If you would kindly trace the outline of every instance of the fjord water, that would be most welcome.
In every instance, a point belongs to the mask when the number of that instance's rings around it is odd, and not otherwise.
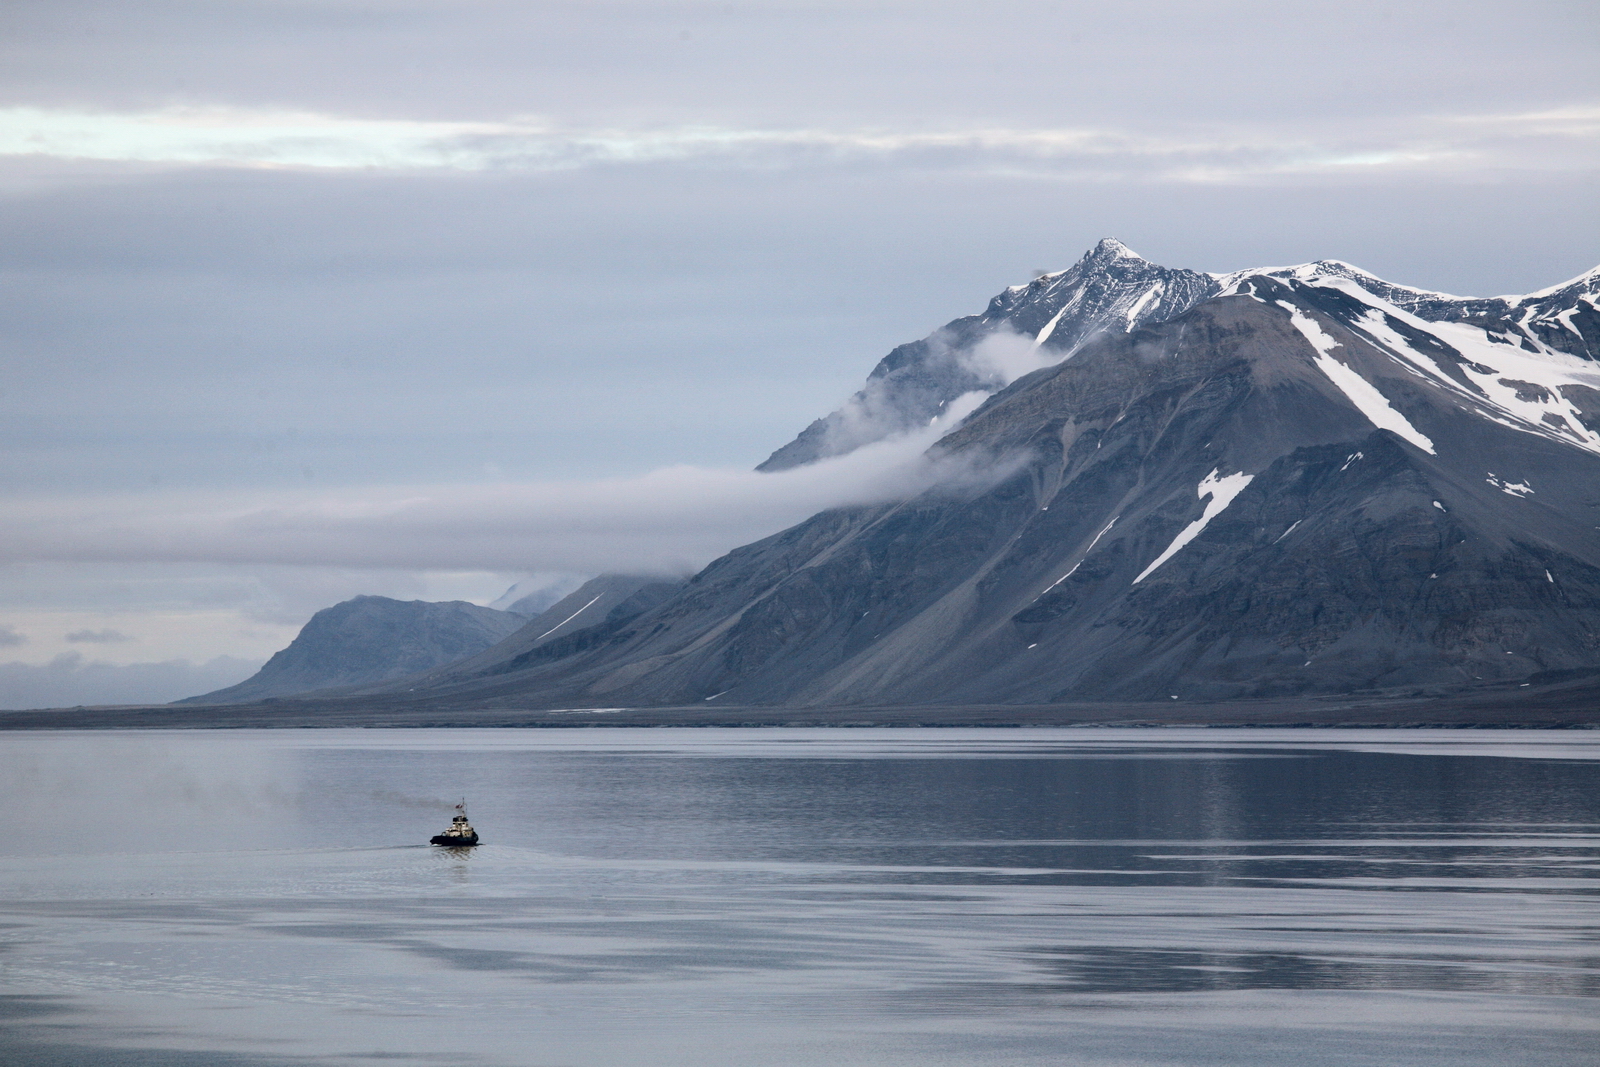
[[[587,729],[11,733],[3,746],[5,836],[0,853],[0,1052],[5,1064],[671,1065],[908,1064],[1590,1064],[1600,1037],[1600,735],[1576,731]],[[463,793],[485,845],[467,852],[427,847]]]

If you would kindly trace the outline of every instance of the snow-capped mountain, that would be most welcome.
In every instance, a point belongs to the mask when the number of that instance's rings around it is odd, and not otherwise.
[[[864,387],[841,408],[809,425],[796,439],[773,453],[758,469],[779,470],[850,451],[873,441],[926,425],[958,399],[973,392],[993,393],[1015,379],[1017,369],[1031,370],[1069,358],[1085,340],[1105,330],[1124,331],[1179,315],[1221,288],[1220,277],[1151,264],[1114,239],[1104,239],[1070,269],[1037,277],[1031,284],[1012,286],[992,299],[984,314],[956,319],[924,339],[897,347],[874,368]]]
[[[653,605],[619,613],[511,658],[488,652],[481,671],[449,669],[427,699],[571,706],[748,704],[851,705],[1210,700],[1301,694],[1449,695],[1482,686],[1536,694],[1553,679],[1600,673],[1600,363],[1595,362],[1597,272],[1527,297],[1459,298],[1390,284],[1337,261],[1215,275],[1163,269],[1105,241],[1071,269],[1001,293],[982,316],[962,320],[882,361],[861,397],[775,454],[768,468],[801,463],[918,424],[972,391],[993,392],[933,450],[993,475],[891,504],[835,509],[723,557]]]
[[[879,363],[863,388],[840,409],[818,420],[759,467],[770,471],[800,465],[924,425],[965,394],[992,393],[1010,383],[1006,365],[1033,369],[1069,359],[1090,339],[1104,332],[1125,332],[1177,317],[1202,301],[1249,289],[1256,277],[1328,288],[1344,284],[1428,332],[1438,323],[1441,335],[1490,357],[1480,362],[1500,376],[1502,360],[1513,373],[1520,364],[1509,350],[1518,349],[1544,361],[1570,365],[1567,355],[1590,364],[1600,359],[1600,268],[1563,284],[1526,296],[1464,298],[1392,284],[1340,261],[1330,260],[1284,268],[1263,268],[1220,274],[1165,268],[1142,259],[1121,243],[1108,237],[1072,267],[1008,289],[995,297],[982,315],[956,319],[925,339],[898,347]],[[1037,359],[1030,368],[1020,349]],[[1560,378],[1562,385],[1584,384]]]

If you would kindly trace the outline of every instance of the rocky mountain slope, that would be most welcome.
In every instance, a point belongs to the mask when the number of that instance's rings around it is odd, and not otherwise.
[[[1002,386],[934,450],[990,467],[988,483],[931,491],[901,503],[833,510],[719,559],[657,605],[507,656],[434,674],[429,694],[553,706],[724,703],[812,705],[1223,699],[1326,693],[1445,693],[1600,672],[1600,364],[1596,364],[1598,271],[1528,297],[1459,298],[1392,285],[1337,261],[1210,276],[1153,266],[1105,241],[1073,269],[1003,293],[982,317],[954,322],[940,341],[902,347],[874,372],[880,435],[993,380],[965,378],[957,353],[1002,329],[1055,346],[1059,359]],[[860,445],[822,420],[766,464],[769,470]]]
[[[812,423],[793,441],[777,450],[757,468],[766,471],[785,469],[849,451],[876,440],[926,425],[962,396],[975,392],[992,393],[1010,382],[1006,361],[985,357],[984,342],[1022,339],[1026,345],[998,345],[1007,355],[1032,350],[1037,362],[1065,359],[1087,339],[1107,330],[1121,331],[1173,317],[1221,289],[1218,276],[1162,267],[1140,258],[1120,242],[1106,238],[1068,270],[1040,276],[1027,286],[1012,286],[992,299],[984,314],[956,319],[926,338],[897,347],[874,368],[865,386],[838,410]]]
[[[529,622],[525,617],[457,601],[438,603],[418,601],[404,602],[377,596],[360,596],[315,613],[289,646],[275,654],[256,675],[232,687],[188,699],[186,703],[240,703],[288,696],[331,687],[361,686],[410,675],[467,658],[494,646]]]
[[[471,656],[446,663],[421,675],[408,675],[391,682],[358,687],[361,693],[428,691],[440,686],[519,672],[534,664],[553,661],[608,642],[629,623],[681,591],[686,582],[653,576],[608,574],[593,578],[497,643]]]

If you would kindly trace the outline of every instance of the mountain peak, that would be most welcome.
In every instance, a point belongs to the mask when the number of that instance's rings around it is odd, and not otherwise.
[[[1107,237],[1100,240],[1092,250],[1085,254],[1084,260],[1133,259],[1137,260],[1143,258],[1117,239]]]

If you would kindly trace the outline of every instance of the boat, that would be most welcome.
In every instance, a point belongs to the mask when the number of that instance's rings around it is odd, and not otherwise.
[[[442,833],[434,836],[429,840],[431,845],[450,847],[471,847],[479,844],[479,836],[467,820],[464,800],[455,807],[457,813],[452,819],[450,827]]]

